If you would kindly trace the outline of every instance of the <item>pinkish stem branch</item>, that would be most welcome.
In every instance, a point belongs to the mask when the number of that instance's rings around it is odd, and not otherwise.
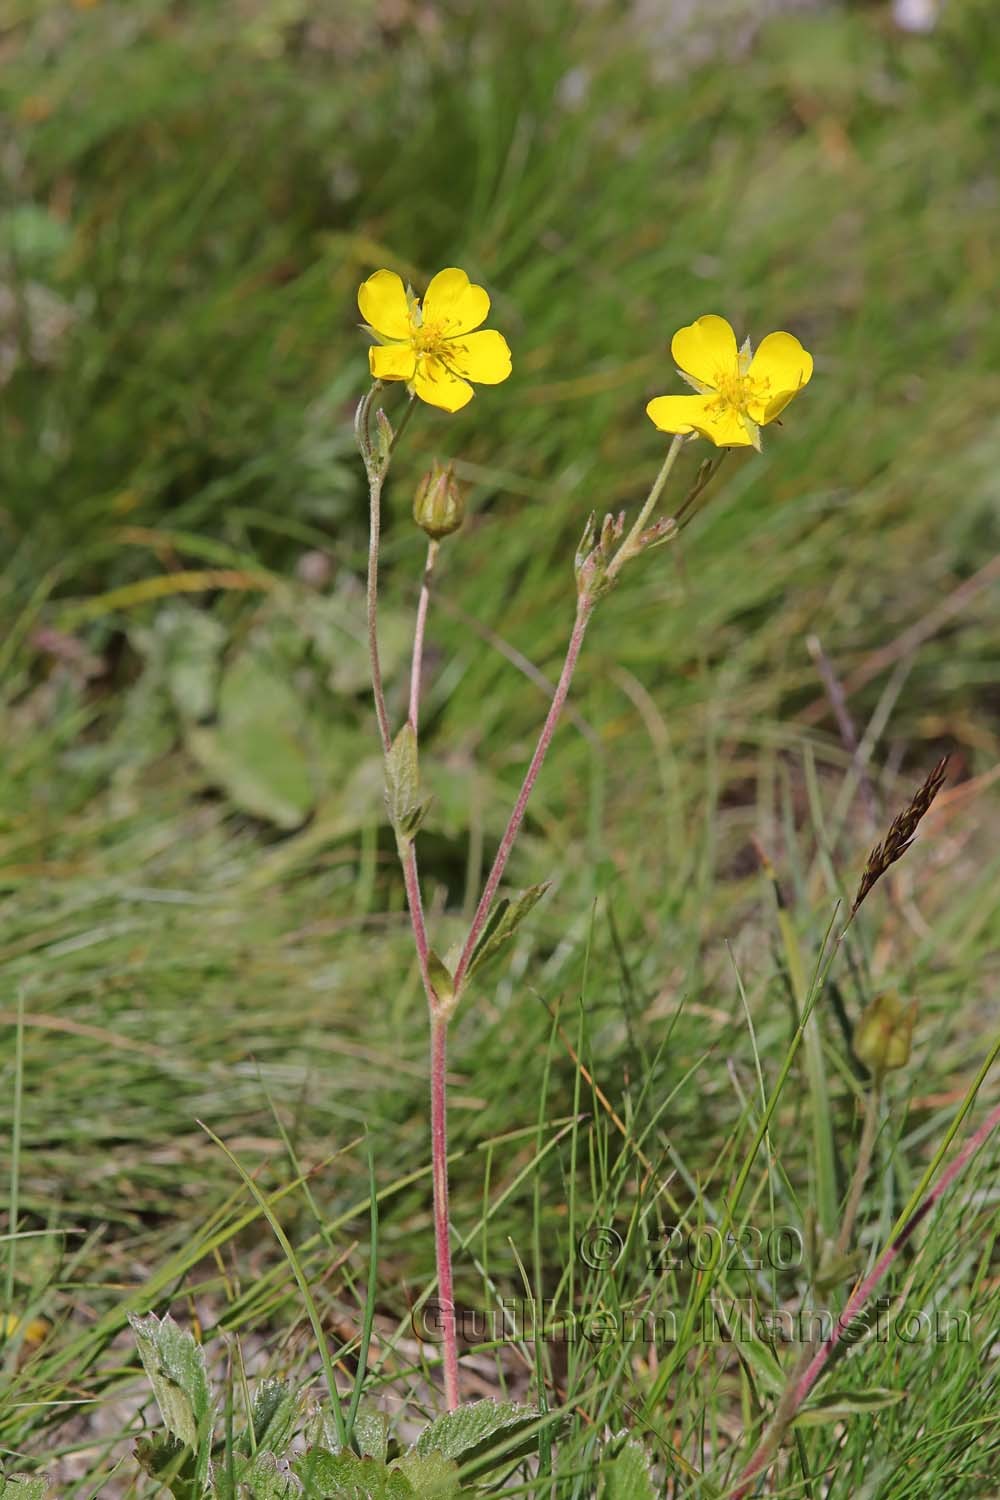
[[[857,1284],[828,1338],[821,1343],[813,1357],[801,1372],[796,1370],[778,1405],[771,1423],[763,1435],[756,1451],[742,1472],[735,1488],[730,1492],[731,1500],[743,1500],[750,1492],[757,1476],[769,1466],[775,1457],[784,1434],[808,1397],[845,1332],[876,1289],[917,1228],[1000,1124],[1000,1104],[998,1104],[942,1174],[937,1183],[898,1231],[865,1278]]]
[[[527,804],[545,758],[566,700],[594,603],[590,596],[583,594],[578,599],[576,616],[561,674],[542,730],[477,908],[454,975],[455,995],[459,993],[477,942],[489,916],[491,907],[525,814]]]

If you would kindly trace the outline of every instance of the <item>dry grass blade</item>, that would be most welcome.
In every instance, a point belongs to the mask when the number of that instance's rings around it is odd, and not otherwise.
[[[905,809],[894,818],[884,840],[874,846],[868,857],[850,913],[852,919],[871,890],[892,865],[897,862],[911,845],[919,824],[929,809],[944,782],[949,759],[947,755],[940,759],[925,779]]]

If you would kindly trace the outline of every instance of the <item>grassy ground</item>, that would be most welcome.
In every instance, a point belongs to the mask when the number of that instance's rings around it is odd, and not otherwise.
[[[436,795],[421,854],[442,950],[460,930],[544,713],[545,693],[516,663],[556,674],[572,612],[572,553],[588,510],[636,506],[663,452],[642,405],[677,385],[667,348],[674,327],[715,310],[755,336],[787,326],[816,353],[816,378],[759,456],[729,458],[681,548],[653,553],[601,607],[511,874],[518,885],[551,878],[554,888],[453,1029],[453,1203],[461,1297],[479,1308],[524,1284],[595,1307],[692,1306],[693,1276],[661,1277],[634,1241],[621,1264],[588,1268],[578,1246],[592,1228],[717,1214],[755,1129],[761,1081],[773,1088],[793,1030],[786,965],[753,837],[775,861],[808,966],[880,827],[871,823],[805,641],[820,637],[871,757],[882,826],[946,749],[952,786],[890,891],[875,893],[834,976],[850,1018],[883,986],[919,1000],[913,1061],[892,1086],[862,1224],[865,1251],[883,1240],[970,1085],[996,1028],[997,840],[1000,326],[996,306],[1000,53],[989,5],[955,1],[930,39],[897,35],[878,5],[773,21],[741,56],[680,65],[686,49],[641,31],[627,7],[364,5],[13,2],[1,26],[5,201],[0,296],[3,778],[0,787],[3,1171],[22,1236],[4,1242],[6,1303],[21,1325],[6,1345],[2,1448],[61,1474],[60,1494],[145,1494],[129,1454],[136,1366],[124,1314],[152,1307],[199,1319],[213,1360],[237,1333],[250,1363],[305,1376],[316,1356],[293,1272],[210,1128],[280,1201],[280,1213],[349,1372],[368,1265],[368,1146],[379,1191],[377,1386],[401,1417],[432,1398],[406,1315],[432,1276],[424,1014],[382,802],[361,641],[364,498],[349,417],[366,372],[354,301],[358,281],[384,263],[419,282],[451,262],[487,283],[516,358],[513,378],[451,419],[424,410],[410,430],[388,493],[383,624],[392,709],[404,705],[402,656],[422,558],[408,497],[429,456],[453,456],[472,488],[473,521],[445,550],[430,628],[424,769]],[[804,1428],[786,1473],[790,1494],[910,1496],[995,1494],[995,1379],[984,1361],[997,1311],[995,1194],[984,1158],[898,1278],[915,1307],[972,1311],[970,1342],[874,1346],[842,1367],[839,1384],[909,1393],[883,1412]],[[658,1351],[587,1343],[567,1352],[510,1343],[474,1377],[575,1412],[558,1449],[559,1495],[592,1495],[601,1434],[636,1427],[678,1495],[711,1495],[769,1394],[760,1366],[692,1338]],[[772,1172],[751,1178],[749,1226],[809,1226],[811,1098],[796,1062],[771,1128]],[[831,997],[820,1009],[842,1188],[855,1158],[859,1092]],[[49,1324],[43,1343],[23,1340],[29,1314]]]

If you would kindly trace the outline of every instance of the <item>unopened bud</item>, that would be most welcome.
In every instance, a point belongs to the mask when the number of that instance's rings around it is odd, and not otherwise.
[[[443,466],[435,463],[419,482],[414,499],[413,515],[416,522],[430,538],[438,540],[457,530],[463,522],[465,513],[465,497],[462,488],[456,480],[451,465]]]
[[[916,1017],[916,1003],[905,1006],[898,996],[890,991],[876,997],[863,1012],[855,1028],[853,1039],[853,1048],[856,1056],[877,1078],[889,1071],[901,1068],[909,1061],[913,1028]]]

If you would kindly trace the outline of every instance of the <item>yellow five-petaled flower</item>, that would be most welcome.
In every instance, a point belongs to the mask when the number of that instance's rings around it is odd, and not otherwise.
[[[796,337],[784,331],[767,335],[753,355],[748,341],[739,350],[733,329],[725,318],[709,314],[680,329],[671,340],[671,352],[682,376],[699,394],[692,396],[661,396],[649,401],[646,411],[659,430],[682,435],[697,433],[721,447],[760,445],[760,427],[773,421],[811,378],[814,361]]]
[[[371,376],[382,381],[406,380],[409,390],[425,402],[451,412],[461,409],[475,394],[469,382],[499,384],[511,374],[510,349],[500,332],[478,329],[489,313],[490,299],[485,289],[470,282],[466,272],[454,267],[437,272],[428,286],[422,305],[396,273],[382,269],[370,276],[359,289],[358,304],[369,330],[378,341],[369,351]]]

